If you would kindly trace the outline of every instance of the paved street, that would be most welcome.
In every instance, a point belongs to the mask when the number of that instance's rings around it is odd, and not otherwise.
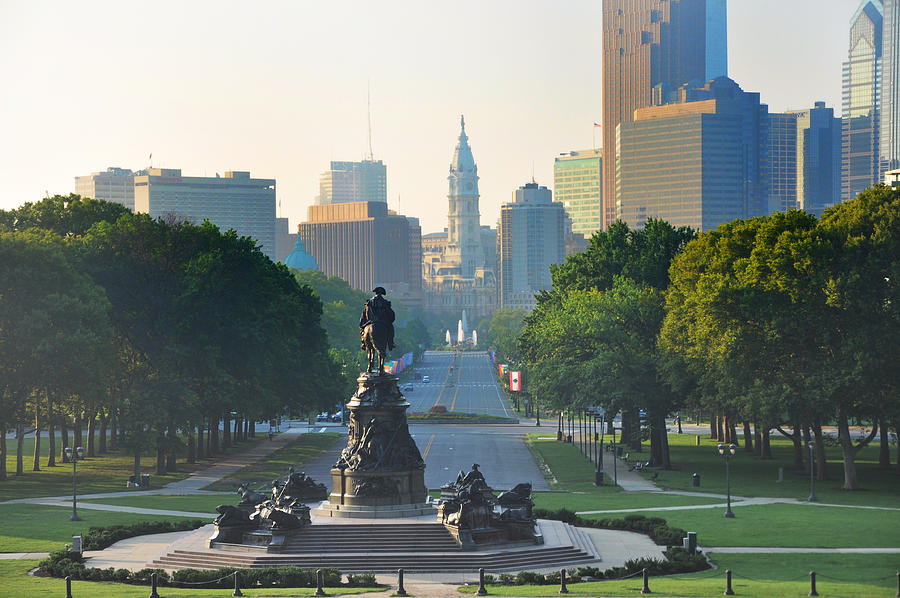
[[[506,417],[515,417],[515,413],[506,400],[502,389],[498,386],[493,371],[493,365],[485,352],[460,352],[458,358],[454,352],[427,351],[422,361],[417,364],[414,372],[430,377],[430,382],[426,383],[421,380],[412,381],[414,390],[402,391],[411,405],[410,412],[426,412],[433,406],[442,405],[449,411],[484,414]]]

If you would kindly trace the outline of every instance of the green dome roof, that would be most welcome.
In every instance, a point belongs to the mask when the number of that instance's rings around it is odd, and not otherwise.
[[[284,264],[291,268],[299,270],[319,270],[318,264],[313,256],[307,252],[302,241],[298,238],[293,250],[283,261]]]

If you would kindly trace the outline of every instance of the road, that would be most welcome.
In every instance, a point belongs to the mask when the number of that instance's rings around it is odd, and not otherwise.
[[[536,428],[532,422],[505,424],[420,424],[412,422],[410,431],[426,463],[425,480],[427,488],[435,489],[454,479],[460,470],[468,471],[473,463],[478,463],[489,485],[498,490],[508,489],[521,482],[531,482],[534,490],[550,490],[548,485],[524,443],[525,433],[548,429]],[[411,406],[410,411],[423,412],[435,405],[444,405],[450,411],[496,415],[514,418],[516,414],[509,405],[493,374],[493,367],[486,353],[463,352],[456,358],[452,352],[429,352],[416,366],[416,372],[430,377],[431,382],[413,381],[414,391],[403,391]],[[308,473],[319,481],[330,480],[329,470],[345,444],[341,443],[337,448],[305,468]],[[330,427],[331,430],[347,430],[340,427]]]
[[[413,389],[402,392],[411,405],[410,412],[426,412],[434,406],[442,405],[449,411],[483,414],[515,418],[515,413],[508,403],[502,390],[497,383],[490,360],[485,352],[460,352],[458,358],[454,352],[427,351],[421,361],[416,365],[415,373],[430,377],[429,384],[419,380],[412,381]]]

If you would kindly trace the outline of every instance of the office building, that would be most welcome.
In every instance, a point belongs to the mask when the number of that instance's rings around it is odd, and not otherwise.
[[[879,117],[880,125],[879,139],[880,153],[880,167],[882,172],[900,168],[900,0],[884,0],[883,5],[882,36],[882,49]]]
[[[692,81],[707,81],[727,74],[726,0],[603,0],[603,102],[602,137],[608,160],[603,161],[603,227],[607,228],[616,216],[615,194],[616,164],[612,156],[615,146],[617,125],[632,122],[635,110],[653,105],[653,89],[658,86],[673,88]]]
[[[880,132],[879,111],[882,47],[883,6],[880,0],[866,0],[860,4],[850,23],[848,59],[843,65],[842,166],[842,188],[841,195],[844,200],[854,199],[861,191],[881,181],[879,142]]]
[[[275,219],[275,234],[276,256],[276,261],[283,262],[288,255],[294,250],[298,237],[298,233],[291,233],[289,229],[289,222],[288,218],[283,218],[279,217]]]
[[[552,201],[551,190],[532,181],[514,191],[513,201],[502,205],[499,230],[500,282],[501,308],[531,310],[536,304],[535,293],[552,287],[550,265],[564,262],[566,255],[566,211],[561,203]]]
[[[129,169],[111,167],[103,172],[96,172],[89,175],[75,177],[75,193],[82,197],[99,199],[120,204],[134,212],[134,177],[136,173]]]
[[[330,170],[320,174],[320,189],[319,194],[315,199],[315,205],[324,205],[336,203],[367,202],[387,202],[386,180],[386,166],[379,160],[368,159],[360,162],[340,161],[331,161]]]
[[[247,236],[257,240],[263,253],[276,262],[275,224],[276,210],[276,181],[272,179],[252,179],[248,171],[226,171],[223,177],[184,177],[180,169],[149,168],[146,174],[134,176],[134,208],[136,213],[148,213],[151,217],[200,224],[206,219],[224,231],[233,229],[241,236]]]
[[[786,212],[792,209],[797,209],[799,205],[797,191],[798,129],[798,119],[796,114],[791,112],[784,113],[772,113],[768,115],[767,153],[769,162],[768,175],[768,185],[769,189],[767,212]]]
[[[562,203],[572,221],[572,232],[589,237],[596,231],[602,229],[603,198],[602,193],[602,172],[603,150],[596,149],[569,151],[556,157],[554,163],[554,192],[556,201]]]
[[[766,171],[768,107],[760,102],[759,93],[744,92],[731,78],[720,77],[701,87],[683,86],[675,93],[678,102],[636,110],[633,121],[617,126],[615,197],[618,217],[633,227],[642,227],[648,217],[664,219],[674,226],[689,226],[699,230],[710,230],[727,221],[765,214],[768,210]]]
[[[417,219],[405,217],[388,210],[386,202],[351,202],[309,206],[307,222],[299,224],[299,240],[314,259],[323,273],[345,279],[353,288],[369,291],[379,285],[408,304],[421,304],[421,230]]]
[[[423,256],[422,269],[425,287],[425,305],[428,310],[458,313],[465,309],[472,318],[489,317],[498,306],[496,275],[496,233],[489,227],[480,225],[478,171],[465,129],[464,117],[460,119],[461,130],[451,163],[448,179],[448,226],[443,233],[433,233],[423,237],[423,245],[427,250]]]

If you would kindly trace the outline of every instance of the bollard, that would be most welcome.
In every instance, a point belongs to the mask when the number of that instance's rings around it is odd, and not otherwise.
[[[564,568],[560,570],[560,587],[559,594],[567,594],[568,590],[566,584],[566,569]]]
[[[645,567],[642,572],[643,576],[643,586],[640,593],[643,594],[647,594],[651,593],[649,586],[649,570]]]
[[[897,575],[897,590],[896,597],[899,598],[900,598],[900,572],[898,572]]]
[[[732,573],[730,569],[726,571],[726,589],[723,595],[734,595],[732,587]]]
[[[66,585],[66,597],[64,598],[73,598],[71,590],[71,579],[70,575],[65,577]],[[900,574],[897,575],[900,576]]]
[[[477,595],[482,596],[487,595],[487,591],[485,587],[484,578],[484,568],[479,568],[479,587],[476,593]]]
[[[245,596],[241,593],[240,583],[240,575],[239,571],[234,571],[234,590],[232,596],[237,597]]]
[[[148,598],[159,598],[159,595],[157,591],[157,573],[153,572],[155,573],[151,573],[151,592]]]
[[[696,437],[696,446],[698,446],[698,448],[701,444],[701,439],[699,435],[697,436]]]
[[[396,596],[406,596],[407,593],[404,587],[404,578],[403,580],[404,574],[402,567],[401,569],[398,569],[398,588],[396,592]]]
[[[317,587],[315,593],[316,596],[324,596],[325,594],[323,587],[324,585],[324,574],[322,569],[316,569],[316,577]]]
[[[810,571],[810,591],[808,596],[817,596],[819,595],[816,589],[816,575],[815,571]]]

